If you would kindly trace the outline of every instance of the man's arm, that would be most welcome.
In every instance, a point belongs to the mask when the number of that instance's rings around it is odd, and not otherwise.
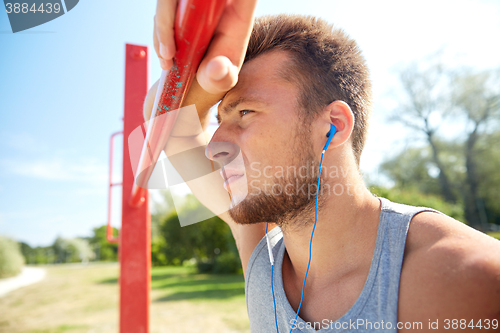
[[[210,120],[210,108],[222,99],[225,93],[236,85],[238,72],[242,66],[254,18],[254,12],[257,0],[236,0],[229,3],[224,11],[211,43],[204,58],[201,63],[197,75],[185,97],[181,107],[195,105],[203,133],[192,137],[193,131],[189,126],[178,126],[177,123],[182,123],[182,113],[179,113],[178,120],[165,149],[166,156],[172,156],[179,152],[184,152],[191,148],[204,146],[209,140],[205,132]],[[217,205],[226,205],[223,213],[217,215],[230,226],[238,248],[244,273],[245,273],[249,259],[255,247],[265,234],[265,224],[261,223],[253,225],[240,225],[234,222],[227,212],[229,205],[227,201],[228,194],[222,187],[222,178],[215,174],[212,178],[206,177],[205,183],[193,182],[187,182],[197,199],[214,212],[221,211]],[[161,61],[162,68],[166,70],[172,66],[172,59],[175,53],[175,45],[173,37],[173,26],[177,1],[173,0],[158,0],[154,34],[155,49]],[[170,160],[182,177],[184,172],[194,165],[199,166],[206,164],[208,160],[202,152],[193,150],[192,154],[176,161]],[[146,121],[150,118],[157,89],[157,81],[149,91],[144,104],[144,114]],[[184,123],[189,125],[189,120]]]
[[[215,173],[208,177],[204,177],[204,182],[186,182],[198,200],[213,212],[221,211],[220,204],[225,212],[217,215],[229,225],[236,242],[242,264],[243,271],[245,275],[248,262],[255,247],[265,234],[265,224],[261,223],[253,225],[242,225],[235,223],[227,211],[229,207],[228,194],[222,187],[223,180],[219,174]],[[194,136],[190,135],[190,128],[175,125],[172,134],[176,136],[170,138],[165,149],[166,156],[171,157],[182,151],[190,151],[189,155],[183,155],[183,159],[169,159],[182,177],[190,178],[185,172],[194,166],[199,169],[201,165],[207,164],[208,160],[203,152],[199,150],[196,151],[190,148],[204,146],[207,141],[206,134]],[[195,105],[202,128],[206,130],[210,117],[210,108],[218,101],[218,97],[208,93],[201,88],[195,79],[182,106]],[[150,89],[146,97],[143,110],[145,119],[149,120],[151,115],[158,83],[158,80]],[[178,117],[182,117],[181,111]]]

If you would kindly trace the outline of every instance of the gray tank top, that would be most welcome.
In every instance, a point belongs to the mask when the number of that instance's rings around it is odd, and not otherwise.
[[[428,208],[409,206],[395,203],[380,197],[382,208],[379,223],[376,244],[368,276],[360,295],[352,307],[340,318],[336,321],[323,320],[315,325],[319,332],[397,332],[397,318],[399,283],[406,238],[410,222],[415,214],[425,211],[438,212]],[[265,236],[255,248],[249,261],[245,281],[245,292],[250,325],[252,333],[263,333],[276,332],[273,301],[271,287],[271,268]],[[273,280],[279,331],[281,333],[288,333],[293,325],[293,332],[317,332],[314,328],[299,317],[294,324],[293,320],[296,314],[289,303],[283,288],[282,271],[282,265],[285,249],[281,229],[277,227],[269,232],[272,250],[275,259]]]

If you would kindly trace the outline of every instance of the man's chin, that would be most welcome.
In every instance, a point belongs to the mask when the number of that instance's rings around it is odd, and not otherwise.
[[[252,201],[250,197],[246,197],[238,201],[234,201],[234,196],[231,201],[231,206],[228,212],[232,218],[236,223],[246,225],[251,224],[260,223],[267,220],[263,216],[264,211],[258,208],[256,204]]]
[[[237,201],[234,200],[234,197],[231,198],[231,203],[229,211],[228,210],[229,214],[234,221],[239,224],[249,224],[258,223],[250,219],[250,215],[248,210],[246,206],[247,205],[246,200],[247,199],[244,199]]]
[[[230,208],[229,213],[232,219],[239,224],[246,225],[266,222],[275,223],[280,225],[290,218],[286,212],[286,202],[279,196],[270,197],[262,195],[249,195],[235,205]]]
[[[277,195],[266,195],[263,193],[250,193],[243,197],[232,197],[231,206],[228,212],[233,220],[237,223],[246,225],[265,222],[274,223],[281,227],[291,224],[305,225],[314,220],[314,214],[315,200],[306,194],[300,195],[301,191],[296,191],[297,195],[290,196],[284,193]],[[296,184],[298,189],[303,184],[312,184],[314,180],[308,180]],[[294,184],[294,182],[287,182],[282,184],[283,186],[289,184]],[[274,183],[279,184],[279,182]]]

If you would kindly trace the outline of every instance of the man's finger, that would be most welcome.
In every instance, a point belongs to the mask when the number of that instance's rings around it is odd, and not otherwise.
[[[158,0],[155,18],[155,33],[154,37],[157,41],[155,47],[155,49],[160,59],[164,59],[165,64],[162,63],[162,69],[169,69],[172,65],[172,60],[175,54],[176,50],[174,35],[174,24],[177,5],[177,0]]]
[[[204,58],[201,63],[197,75],[197,79],[203,89],[212,94],[218,94],[226,91],[232,88],[237,82],[237,76],[243,62],[246,50],[253,25],[256,0],[236,0],[228,3],[224,11],[211,43]],[[225,70],[226,76],[222,77],[219,75],[211,76],[214,74],[220,74],[220,72],[214,71],[213,68],[219,65],[227,66]],[[214,59],[219,56],[223,56],[229,59],[230,63],[224,63],[223,58]]]
[[[197,77],[201,86],[209,93],[216,94],[227,91],[236,85],[238,77],[239,69],[237,66],[233,65],[231,61],[225,56],[217,56],[207,62],[205,67],[199,71]]]
[[[167,70],[171,68],[173,64],[173,62],[172,60],[168,61],[164,60],[161,56],[159,52],[159,43],[156,34],[156,27],[154,27],[153,36],[153,42],[155,51],[159,59],[160,63],[161,66],[163,70]]]

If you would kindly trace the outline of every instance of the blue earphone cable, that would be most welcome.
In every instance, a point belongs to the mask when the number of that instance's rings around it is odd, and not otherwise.
[[[308,264],[302,287],[301,299],[299,305],[293,324],[289,332],[290,333],[292,332],[294,328],[302,305],[303,301],[305,286],[308,273],[310,266],[312,254],[312,243],[313,237],[317,222],[318,202],[319,193],[321,176],[321,172],[324,154],[328,147],[333,137],[337,130],[335,126],[331,123],[331,128],[327,135],[328,139],[322,151],[318,175],[317,191],[316,195],[315,214],[315,219],[311,235],[309,247],[309,257]],[[274,261],[268,235],[268,223],[266,223],[266,237],[268,248],[271,265],[271,283],[273,299],[275,319],[276,329],[277,333],[279,333],[277,318],[277,312],[274,291],[273,281]]]
[[[323,150],[321,156],[320,166],[318,176],[318,180],[316,197],[315,214],[315,220],[311,236],[309,248],[309,257],[308,264],[302,287],[302,291],[300,303],[298,309],[292,326],[290,330],[290,333],[291,333],[294,327],[298,317],[302,304],[304,295],[304,291],[307,277],[310,266],[312,254],[312,242],[315,229],[317,222],[318,199],[319,191],[320,187],[321,173],[321,169],[323,161],[323,157],[325,152],[325,150]]]

